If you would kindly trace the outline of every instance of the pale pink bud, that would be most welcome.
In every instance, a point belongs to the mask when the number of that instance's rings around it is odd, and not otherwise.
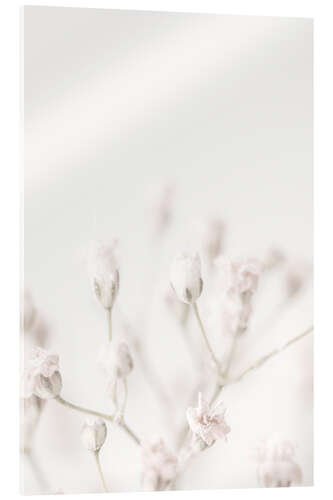
[[[43,349],[39,347],[33,349],[24,374],[25,393],[25,397],[29,397],[33,394],[41,398],[46,399],[52,398],[57,396],[60,394],[62,387],[62,381],[59,369],[59,356]]]
[[[119,273],[118,266],[115,255],[115,242],[109,245],[98,242],[92,242],[90,246],[89,257],[89,272],[93,290],[96,297],[101,304],[106,309],[111,309],[113,305],[119,290]]]
[[[170,282],[174,291],[180,300],[188,304],[192,304],[200,297],[203,286],[203,281],[201,275],[201,263],[199,255],[196,253],[192,254],[182,253],[175,258],[171,266],[170,275]]]
[[[88,417],[85,421],[81,433],[81,437],[83,444],[87,450],[95,452],[99,451],[103,445],[106,439],[107,435],[107,428],[105,422],[100,418]]]

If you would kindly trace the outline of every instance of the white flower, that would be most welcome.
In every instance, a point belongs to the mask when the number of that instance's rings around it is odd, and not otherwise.
[[[203,281],[201,275],[201,263],[199,255],[196,253],[192,254],[182,253],[175,258],[171,266],[170,275],[170,282],[173,289],[180,300],[188,304],[192,304],[198,299],[201,294],[203,286]]]
[[[98,242],[92,242],[90,247],[89,256],[89,269],[90,277],[94,293],[98,300],[105,309],[111,309],[113,305],[119,290],[119,272],[114,250],[116,243],[108,245]]]
[[[62,387],[62,381],[59,369],[59,356],[43,349],[39,347],[32,348],[33,349],[24,374],[24,381],[25,387],[24,389],[25,397],[29,397],[33,394],[41,398],[46,399],[52,398],[57,396],[60,394]]]
[[[129,350],[128,345],[124,342],[122,342],[117,345],[110,342],[102,346],[99,359],[101,366],[105,372],[110,378],[112,383],[118,378],[122,378],[127,377],[133,368],[133,360]]]
[[[107,428],[105,422],[100,418],[88,417],[85,422],[82,428],[81,434],[81,438],[84,445],[89,451],[98,452],[103,445],[106,439],[107,435]]]
[[[146,442],[142,444],[143,478],[143,486],[145,490],[154,490],[152,491],[163,490],[168,484],[168,482],[173,480],[176,474],[178,462],[177,457],[170,452],[161,438],[152,442]]]
[[[186,415],[187,417],[188,423],[195,437],[202,440],[207,446],[211,446],[216,440],[222,438],[227,439],[227,435],[231,430],[225,421],[225,410],[221,402],[216,404],[214,408],[210,409],[206,401],[203,400],[201,392],[199,393],[198,402],[198,408],[188,408]]]
[[[295,453],[294,448],[291,442],[282,438],[277,435],[273,435],[268,439],[264,440],[259,447],[257,451],[257,460],[258,464],[257,471],[259,483],[265,487],[286,487],[298,484],[300,484],[302,480],[302,473],[300,467],[295,461],[294,457]]]

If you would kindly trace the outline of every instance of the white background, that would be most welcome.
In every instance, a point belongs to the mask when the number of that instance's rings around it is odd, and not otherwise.
[[[313,11],[311,11],[311,4],[309,7],[309,11],[304,10],[307,3],[302,2],[302,10],[292,10],[293,3],[288,2],[288,6],[284,11],[281,1],[279,7],[279,11],[268,9],[268,2],[251,2],[251,4],[256,5],[250,12],[248,9],[248,1],[245,7],[240,6],[239,10],[235,10],[235,6],[238,2],[232,2],[232,11],[230,6],[223,7],[224,2],[218,2],[219,6],[213,5],[213,3],[205,2],[204,8],[196,8],[195,2],[191,2],[191,11],[206,11],[226,13],[248,14],[261,15],[265,14],[270,15],[295,15],[300,16],[309,15],[313,15]],[[17,205],[10,209],[15,198],[15,179],[17,179],[14,172],[13,180],[14,194],[10,193],[10,197],[3,198],[4,202],[3,214],[6,214],[4,227],[8,227],[13,232],[17,242],[17,228],[12,222],[12,218],[15,220],[15,214],[17,214]],[[319,489],[321,478],[325,478],[325,471],[329,478],[329,470],[326,469],[330,462],[329,455],[326,458],[321,456],[321,451],[317,451],[316,455],[315,470],[317,471],[316,476],[316,482]],[[15,170],[14,167],[15,163],[13,160],[14,157],[13,152],[15,151],[17,144],[14,133],[13,144],[5,161],[2,162],[3,170],[3,185],[8,185],[7,177],[10,170]],[[106,6],[113,7],[121,7],[123,8],[128,5],[128,8],[146,8],[163,9],[163,6],[158,2],[154,2],[154,5],[142,2],[131,2],[133,3],[123,2],[120,5],[115,2],[108,2]],[[320,305],[318,300],[317,308],[316,327],[323,337],[327,330],[330,334],[328,326],[330,323],[329,317],[325,318],[319,310]],[[6,305],[6,310],[7,308],[9,289],[13,296],[13,308],[9,311],[12,317],[14,316],[17,309],[17,301],[15,301],[15,294],[12,286],[3,285],[4,297],[2,303]],[[322,13],[316,22],[315,27],[316,36],[315,40],[319,43],[325,36],[324,26],[321,28],[321,23],[328,17],[327,13]],[[322,390],[321,390],[317,383],[317,389],[316,393],[317,397],[317,404],[316,411],[319,416],[316,420],[323,420],[328,419],[328,415],[324,409],[319,403]],[[10,317],[6,326],[2,328],[5,337],[4,342],[4,352],[7,345],[7,337],[15,337],[15,326],[10,322]],[[317,364],[316,374],[319,379],[320,373],[326,371],[326,375],[329,367],[329,360],[326,359]],[[326,222],[324,224],[324,217],[321,217],[317,225],[317,232],[324,229],[326,236],[330,229],[330,224]],[[3,132],[2,138],[7,136],[6,131],[10,122],[10,118],[15,115],[14,111],[15,107],[11,103],[8,113],[8,120],[6,123],[6,128]],[[4,246],[8,247],[9,253],[13,256],[13,248],[15,248],[15,244],[9,236],[4,239]],[[12,491],[14,486],[17,482],[16,479],[17,475],[13,466],[13,471],[8,486],[8,492]],[[12,430],[12,434],[10,437],[10,443],[2,445],[6,452],[8,452],[8,447],[17,449],[18,447],[13,445],[13,438],[16,434],[16,430]],[[326,155],[319,160],[317,160],[317,167],[319,171],[322,171],[328,163]],[[172,5],[172,2],[168,2],[168,10],[176,11],[179,10],[188,10],[178,2],[176,6]],[[12,283],[15,282],[15,273],[12,269],[16,267],[14,262],[8,278],[8,283]],[[249,491],[245,492],[237,492],[237,494],[249,495],[253,494],[258,495],[263,494],[267,495],[269,493],[258,491],[253,492]],[[16,392],[12,389],[14,382],[12,381],[8,392],[13,394],[13,406],[15,406],[16,396]],[[322,279],[327,282],[331,281],[327,277],[329,269],[323,268]],[[320,86],[324,86],[330,84],[327,75],[325,78],[321,77]],[[12,65],[18,62],[14,52],[10,56],[9,63]],[[322,75],[323,68],[329,64],[329,57],[322,62],[320,69]],[[13,30],[12,33],[7,35],[7,39],[2,43],[3,47],[9,45],[8,41],[14,32]],[[222,494],[232,498],[236,492],[228,491]],[[95,2],[93,7],[106,7],[105,3]],[[319,145],[325,136],[323,130],[320,136],[317,136]],[[312,495],[311,491],[307,490],[302,490],[299,492],[303,495]],[[317,87],[316,99],[320,99],[322,93]],[[8,258],[6,255],[2,260],[8,268]],[[283,492],[287,495],[297,495],[297,492],[293,491],[294,492]],[[18,456],[14,452],[9,454],[13,456],[13,461],[15,461]],[[321,215],[329,214],[329,210],[321,210]],[[325,295],[321,295],[320,303],[324,303]],[[325,256],[325,246],[319,250]],[[320,62],[324,54],[324,51],[320,53],[319,60]],[[7,374],[11,369],[11,365],[6,366]],[[325,202],[324,193],[321,196],[322,204]],[[327,400],[331,396],[328,391],[325,395]],[[85,3],[80,2],[77,6],[86,6]],[[268,492],[273,496],[278,494],[278,492]],[[13,87],[13,79],[9,83],[9,87]],[[13,124],[13,128],[15,131],[15,126],[17,113]],[[14,216],[8,221],[8,213]],[[329,336],[325,342],[325,347],[329,341]],[[329,356],[329,349],[326,348],[326,352]],[[325,436],[325,443],[327,443],[327,436]],[[7,95],[7,90],[6,93],[2,92],[2,95]],[[325,101],[326,108],[329,103]],[[326,186],[329,185],[326,178]],[[76,5],[75,3],[71,3],[72,6]],[[318,55],[318,45],[316,48]],[[10,477],[7,473],[5,477]],[[325,259],[320,258],[321,262]],[[320,436],[319,429],[317,434]],[[17,11],[16,13],[16,22],[17,20]],[[208,5],[212,5],[211,9]],[[329,195],[328,193],[327,199],[329,199]],[[322,429],[322,425],[320,425],[320,429]],[[320,446],[317,450],[321,450]],[[329,43],[325,46],[328,47]],[[216,494],[221,494],[217,492]]]

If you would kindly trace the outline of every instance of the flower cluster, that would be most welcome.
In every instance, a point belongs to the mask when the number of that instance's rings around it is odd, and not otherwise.
[[[54,398],[60,394],[62,387],[62,381],[59,369],[59,357],[58,355],[45,350],[39,347],[35,347],[32,351],[30,359],[28,361],[24,375],[24,396],[27,398],[34,394],[34,395],[44,399]]]
[[[199,393],[198,400],[198,407],[194,408],[188,408],[187,413],[187,418],[189,426],[195,438],[203,441],[207,446],[211,446],[216,440],[224,438],[226,440],[230,429],[225,420],[225,408],[221,402],[217,404],[211,409],[208,404],[203,398],[201,393]]]
[[[144,489],[150,491],[156,491],[165,489],[168,485],[176,476],[178,463],[177,457],[170,452],[162,439],[158,439],[151,442],[147,442],[143,443],[142,448],[143,475],[142,480]]]
[[[294,457],[295,453],[294,447],[292,443],[274,434],[273,436],[261,443],[257,451],[257,459],[258,465],[257,470],[259,483],[265,487],[287,487],[300,484],[302,480],[302,473],[300,467],[295,461]]]
[[[227,321],[229,328],[229,333],[236,334],[242,333],[247,329],[252,310],[252,299],[253,295],[257,289],[261,269],[259,263],[253,259],[236,260],[232,261],[222,255],[216,260],[217,276],[217,295],[220,306],[223,310],[221,316],[226,323]]]

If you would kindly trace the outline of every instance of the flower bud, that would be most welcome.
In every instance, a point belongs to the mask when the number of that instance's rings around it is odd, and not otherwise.
[[[114,251],[115,243],[111,245],[105,245],[98,242],[93,242],[90,247],[89,264],[89,271],[94,293],[97,299],[105,309],[111,309],[113,305],[119,290],[119,273]]]
[[[24,375],[25,397],[29,397],[33,394],[43,399],[49,399],[57,396],[60,394],[62,387],[62,381],[59,369],[59,359],[58,355],[49,352],[39,347],[33,349],[32,354],[28,362]]]
[[[81,432],[81,437],[83,444],[89,451],[98,452],[103,445],[106,439],[107,433],[107,428],[105,422],[100,418],[96,418],[90,417],[86,419]]]
[[[203,281],[201,275],[201,262],[198,253],[190,254],[183,253],[176,257],[172,264],[170,272],[170,282],[174,291],[180,300],[188,304],[194,304],[201,294],[203,286]]]

